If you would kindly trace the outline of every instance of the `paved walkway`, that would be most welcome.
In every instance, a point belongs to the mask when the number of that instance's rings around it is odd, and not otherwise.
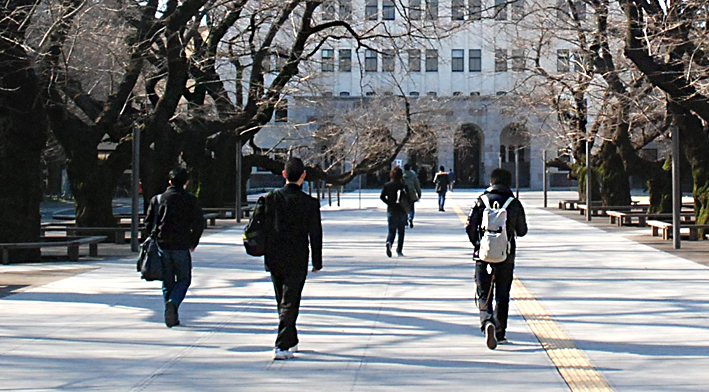
[[[239,227],[205,236],[194,256],[194,280],[181,311],[182,326],[167,330],[163,323],[159,284],[140,281],[132,257],[94,262],[26,264],[0,266],[3,279],[17,273],[56,271],[55,277],[0,299],[0,391],[52,390],[161,391],[415,391],[524,390],[707,391],[709,384],[709,268],[540,208],[541,193],[523,193],[531,233],[521,239],[508,335],[512,343],[488,351],[478,329],[473,293],[471,250],[459,216],[472,203],[474,192],[456,191],[450,195],[446,214],[437,212],[435,194],[427,193],[417,205],[416,227],[406,232],[405,258],[387,258],[384,253],[386,218],[377,193],[362,193],[361,208],[358,193],[345,195],[341,208],[323,207],[325,242],[323,272],[308,277],[299,322],[301,350],[292,361],[271,361],[277,319],[271,284],[260,259],[248,257],[242,249]],[[571,196],[557,194],[550,201]]]

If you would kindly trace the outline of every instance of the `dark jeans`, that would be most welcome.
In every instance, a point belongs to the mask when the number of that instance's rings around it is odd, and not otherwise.
[[[285,271],[281,268],[274,266],[270,271],[275,293],[279,318],[278,334],[275,342],[275,346],[282,350],[286,350],[294,346],[299,342],[297,334],[296,322],[298,317],[302,291],[304,286],[307,274],[307,270],[300,272]]]
[[[505,337],[506,332],[509,308],[510,292],[513,280],[514,262],[492,263],[492,275],[487,273],[487,267],[488,263],[481,261],[476,261],[475,276],[477,287],[478,303],[480,311],[480,326],[482,331],[487,322],[491,322],[495,325],[497,338],[500,339]],[[488,303],[488,296],[491,292],[490,288],[492,283],[493,288],[492,291],[492,297]],[[495,305],[493,311],[493,301],[494,299]]]
[[[415,202],[413,203],[411,203],[411,210],[408,215],[408,218],[413,221],[415,214]]]
[[[164,271],[163,290],[164,301],[172,300],[178,307],[184,299],[188,288],[191,284],[191,254],[189,250],[162,250],[162,258]]]
[[[446,191],[441,191],[443,192],[438,192],[439,198],[439,210],[443,210],[444,208],[445,201]]]
[[[388,230],[387,243],[393,244],[398,231],[398,243],[396,249],[398,253],[403,251],[405,229],[407,222],[407,214],[404,212],[387,212]]]

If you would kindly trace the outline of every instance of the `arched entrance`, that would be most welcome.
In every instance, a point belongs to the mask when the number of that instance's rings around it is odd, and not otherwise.
[[[478,125],[470,123],[463,124],[456,132],[454,139],[454,171],[456,179],[456,186],[473,187],[478,187],[483,186],[481,176],[483,172],[482,150],[483,142],[483,134],[482,130]]]
[[[525,125],[520,123],[509,123],[502,131],[500,137],[500,156],[502,168],[511,172],[513,180],[512,186],[514,187],[516,182],[515,175],[515,152],[518,152],[519,170],[519,187],[530,187],[530,135]]]

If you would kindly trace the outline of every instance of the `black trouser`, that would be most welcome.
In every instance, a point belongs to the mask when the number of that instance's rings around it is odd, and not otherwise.
[[[487,269],[488,263],[481,261],[476,261],[475,277],[477,286],[478,303],[480,311],[480,326],[482,331],[488,322],[492,322],[495,326],[497,339],[505,338],[509,308],[510,292],[513,280],[514,262],[493,263],[489,264],[492,268],[492,274],[488,274]],[[492,298],[488,299],[489,293],[492,293]],[[493,311],[493,301],[494,299],[495,305]],[[491,292],[491,284],[493,287]]]
[[[298,316],[302,290],[304,286],[307,274],[307,269],[301,272],[283,271],[278,268],[271,268],[271,277],[273,284],[278,308],[279,318],[278,334],[276,339],[275,346],[285,351],[299,343],[297,334],[296,321]]]
[[[398,239],[396,251],[400,253],[403,251],[404,240],[405,234],[405,229],[407,222],[408,215],[402,211],[400,212],[387,212],[388,224],[388,230],[387,243],[392,244],[392,246],[398,231]]]

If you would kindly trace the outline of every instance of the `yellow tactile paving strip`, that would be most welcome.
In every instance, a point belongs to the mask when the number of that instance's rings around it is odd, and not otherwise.
[[[519,278],[515,276],[511,293],[511,297],[518,309],[567,384],[571,391],[614,391],[583,353],[575,344],[541,304],[525,286]],[[454,204],[453,208],[461,221],[465,224],[468,217],[459,206]]]

